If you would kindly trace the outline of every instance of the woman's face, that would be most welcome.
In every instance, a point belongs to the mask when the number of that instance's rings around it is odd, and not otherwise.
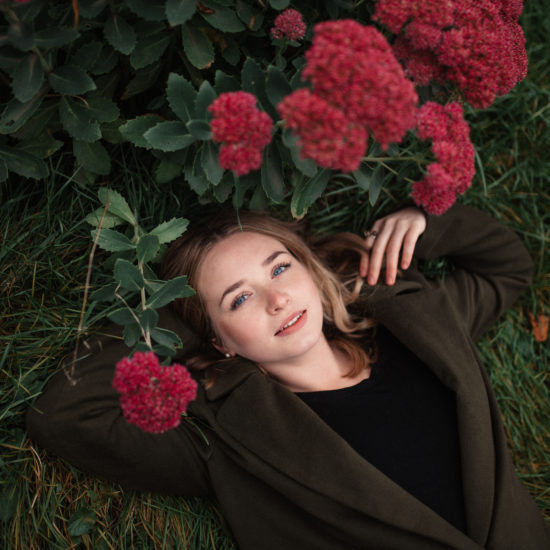
[[[240,232],[227,237],[215,245],[207,254],[198,273],[197,289],[206,305],[207,312],[217,336],[216,347],[223,353],[237,354],[260,364],[269,372],[271,366],[300,361],[325,338],[322,333],[323,310],[319,291],[306,268],[295,259],[277,239],[254,232]]]

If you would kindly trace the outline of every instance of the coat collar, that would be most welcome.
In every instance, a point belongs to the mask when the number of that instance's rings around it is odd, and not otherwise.
[[[260,460],[250,462],[246,467],[263,469],[268,462],[271,472],[280,472],[313,492],[323,494],[343,505],[366,514],[399,529],[415,532],[428,538],[460,548],[477,548],[487,540],[494,498],[494,450],[491,418],[484,380],[468,335],[462,331],[444,292],[432,289],[422,293],[422,282],[413,278],[400,281],[392,287],[379,287],[368,295],[368,307],[376,318],[427,365],[445,385],[456,392],[464,492],[469,539],[359,456],[343,439],[324,424],[298,397],[278,383],[266,377],[249,361],[241,361],[206,391],[206,400],[215,401],[225,397],[216,415],[219,435],[230,438],[232,446],[242,446],[243,455],[251,453]],[[414,311],[414,320],[406,314]]]

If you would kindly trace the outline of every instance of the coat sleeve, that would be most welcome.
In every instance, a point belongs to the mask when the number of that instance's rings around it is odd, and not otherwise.
[[[183,420],[179,427],[160,434],[149,434],[130,424],[123,418],[119,403],[119,394],[112,386],[115,363],[130,352],[120,338],[104,337],[87,344],[85,354],[77,361],[72,382],[63,371],[56,373],[44,391],[27,413],[27,428],[30,438],[41,446],[85,471],[111,480],[130,488],[180,495],[205,495],[209,493],[206,463],[212,447],[206,442],[196,427]]]
[[[474,338],[478,338],[496,319],[505,310],[512,304],[531,281],[533,264],[527,251],[516,234],[491,217],[471,207],[456,204],[441,216],[427,216],[428,221],[426,230],[418,243],[415,254],[418,258],[429,259],[445,256],[451,259],[455,268],[453,272],[438,283],[444,285],[459,316],[466,324]]]

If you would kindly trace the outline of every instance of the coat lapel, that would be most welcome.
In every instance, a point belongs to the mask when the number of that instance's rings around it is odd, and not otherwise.
[[[428,292],[413,292],[418,283],[405,280],[402,287],[386,288],[373,299],[371,306],[377,319],[428,366],[441,382],[456,393],[464,495],[468,530],[471,537],[482,545],[487,540],[493,511],[495,458],[493,436],[492,414],[486,392],[490,391],[481,372],[483,368],[472,344],[468,331],[454,315],[454,310],[443,288],[432,289]]]

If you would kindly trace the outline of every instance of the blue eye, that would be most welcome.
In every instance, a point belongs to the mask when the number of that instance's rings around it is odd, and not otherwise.
[[[285,264],[280,264],[275,267],[272,273],[273,277],[275,277],[279,275],[288,268],[290,267],[290,263],[283,263]]]
[[[240,306],[241,304],[245,302],[248,296],[249,295],[243,294],[239,296],[232,302],[231,307],[232,311],[233,310]]]

